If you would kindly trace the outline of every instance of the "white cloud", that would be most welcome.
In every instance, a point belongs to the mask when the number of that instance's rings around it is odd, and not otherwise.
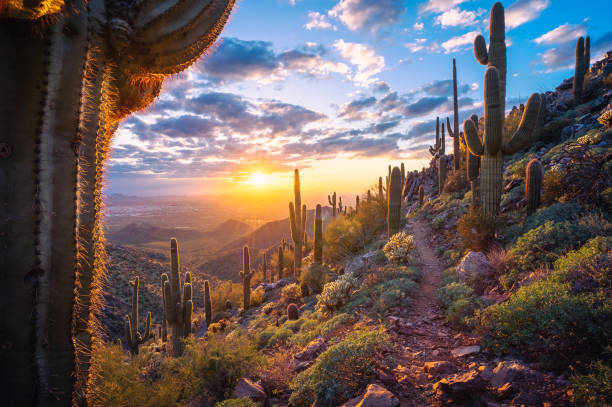
[[[477,18],[480,12],[475,12],[471,11],[461,10],[458,8],[453,8],[440,15],[435,18],[434,23],[443,27],[447,27],[466,26],[473,25],[477,23]]]
[[[549,6],[551,0],[518,0],[506,8],[505,13],[505,24],[507,29],[515,28],[523,24],[536,19],[540,16],[541,12]]]
[[[419,5],[419,13],[421,14],[430,12],[433,13],[441,13],[447,11],[455,6],[470,0],[428,0],[427,2]]]
[[[377,55],[373,49],[363,44],[346,42],[342,39],[333,42],[333,47],[339,52],[342,57],[357,67],[357,71],[352,78],[355,83],[360,86],[366,87],[378,80],[378,78],[372,77],[385,69],[385,61],[384,57]]]
[[[464,49],[468,45],[472,45],[475,37],[480,34],[478,31],[472,31],[467,33],[460,36],[454,37],[442,43],[441,45],[444,49],[446,54],[458,51]]]
[[[424,28],[424,24],[421,22],[416,22],[413,26],[414,30],[417,31],[422,31]]]
[[[400,17],[406,10],[405,5],[403,0],[340,0],[338,4],[331,9],[328,13],[330,17],[337,18],[351,30],[367,30],[373,32],[398,22]]]
[[[540,44],[559,44],[568,42],[573,41],[577,38],[586,34],[586,28],[587,28],[585,23],[574,25],[566,23],[542,35],[534,40],[535,43]]]
[[[327,20],[327,16],[315,11],[308,12],[309,21],[303,27],[309,30],[316,29],[330,29],[337,30],[337,27],[333,25]]]
[[[425,38],[418,38],[413,42],[406,43],[405,42],[404,47],[408,48],[412,53],[418,52],[426,48],[427,39]]]

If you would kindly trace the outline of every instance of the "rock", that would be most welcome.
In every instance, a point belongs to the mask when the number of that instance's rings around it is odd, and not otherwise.
[[[537,406],[541,405],[541,400],[539,395],[534,393],[520,392],[512,401],[512,405],[521,406]]]
[[[305,370],[309,367],[315,362],[311,360],[309,361],[301,361],[295,364],[294,370],[297,374],[298,373],[302,371]]]
[[[484,391],[486,387],[486,383],[480,376],[479,372],[476,369],[465,373],[452,375],[438,382],[434,386],[434,390],[445,393],[455,399],[463,400],[475,398]]]
[[[480,277],[489,275],[493,272],[493,268],[487,259],[484,253],[471,251],[466,254],[457,267],[456,270],[459,280],[463,282],[479,278]]]
[[[528,382],[532,384],[536,383],[542,380],[542,374],[533,370],[526,366],[516,361],[501,361],[493,370],[490,380],[490,384],[495,387],[501,386],[508,382],[514,383],[520,381]]]
[[[445,375],[454,373],[458,370],[455,365],[448,361],[436,361],[432,362],[426,362],[423,366],[424,371],[433,375]]]
[[[396,381],[395,377],[391,374],[382,370],[377,370],[377,376],[380,381],[387,385],[392,385],[396,383]]]
[[[322,352],[326,345],[325,340],[320,337],[313,340],[300,352],[295,355],[295,358],[299,360],[311,360],[315,358],[318,354]]]
[[[508,382],[504,384],[504,385],[497,388],[494,391],[495,396],[500,400],[502,400],[508,398],[516,391],[510,382]]]
[[[480,347],[476,345],[472,346],[465,346],[457,348],[452,350],[451,353],[454,357],[461,357],[466,356],[480,352]]]
[[[363,397],[352,399],[343,405],[343,407],[396,407],[400,404],[398,399],[392,393],[382,386],[375,384],[369,384]]]
[[[252,381],[247,378],[240,379],[233,392],[232,395],[233,398],[240,398],[247,397],[257,402],[264,402],[266,399],[266,395],[262,386]]]

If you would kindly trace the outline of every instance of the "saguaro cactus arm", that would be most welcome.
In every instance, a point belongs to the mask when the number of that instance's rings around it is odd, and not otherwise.
[[[521,119],[519,126],[508,142],[508,143],[503,146],[503,150],[504,154],[514,154],[524,147],[531,141],[531,137],[535,128],[536,128],[541,104],[541,95],[537,93],[533,93],[529,98]]]

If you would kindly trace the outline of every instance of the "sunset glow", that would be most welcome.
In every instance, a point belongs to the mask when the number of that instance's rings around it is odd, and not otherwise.
[[[262,186],[270,183],[270,176],[265,174],[261,172],[255,172],[250,176],[246,182],[247,182],[247,184],[258,186]]]

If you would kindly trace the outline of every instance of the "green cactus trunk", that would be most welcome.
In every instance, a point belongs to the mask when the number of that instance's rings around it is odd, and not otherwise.
[[[283,278],[284,260],[284,254],[283,247],[279,245],[278,250],[278,279],[279,279]]]
[[[251,279],[254,274],[250,267],[250,254],[248,246],[244,246],[243,251],[243,270],[239,272],[243,285],[243,308],[245,311],[249,309],[250,305],[251,283]]]
[[[138,330],[139,312],[138,314],[139,279],[137,276],[132,283],[133,288],[132,297],[132,311],[131,315],[126,316],[125,327],[125,332],[126,342],[133,357],[139,353],[139,345],[152,338],[151,327],[151,313],[147,312],[146,326],[144,336],[142,336]]]
[[[585,66],[585,75],[589,73],[590,67],[590,62],[591,58],[590,51],[590,38],[588,35],[585,40],[584,64]]]
[[[441,194],[443,193],[445,184],[446,184],[448,169],[448,165],[447,156],[443,155],[442,154],[439,158],[438,167],[438,193]]]
[[[400,166],[401,174],[401,179],[402,187],[405,183],[406,179],[406,175],[404,163],[402,162]]]
[[[302,255],[302,247],[305,227],[306,215],[306,205],[301,205],[301,198],[300,183],[299,170],[295,168],[294,175],[294,202],[289,202],[290,222],[290,226],[291,236],[294,243],[294,277],[298,277],[301,269]]]
[[[212,308],[210,292],[210,288],[209,281],[205,279],[204,286],[204,298],[205,318],[207,326],[208,328],[212,322]]]
[[[335,217],[336,215],[336,191],[335,193],[334,191],[332,196],[328,195],[328,201],[330,205],[332,208],[332,216]]]
[[[401,179],[401,172],[398,167],[394,167],[391,173],[389,188],[389,195],[387,216],[388,230],[388,236],[390,237],[399,232],[401,217],[401,194],[402,190]]]
[[[456,62],[453,57],[453,130],[451,130],[450,122],[447,117],[447,127],[449,136],[453,138],[453,151],[454,167],[455,171],[459,170],[460,166],[460,156],[461,158],[460,149],[459,120],[458,109],[458,92]]]
[[[378,190],[378,199],[380,204],[382,205],[385,201],[384,202],[383,188],[383,184],[382,177],[379,177]]]
[[[418,197],[419,207],[421,207],[423,206],[424,198],[424,189],[422,185],[420,185],[418,189]]]
[[[541,191],[544,172],[542,165],[538,159],[532,159],[528,164],[526,168],[525,193],[525,196],[527,204],[527,215],[530,215],[536,211],[540,203]]]
[[[584,75],[586,71],[585,60],[584,38],[580,37],[577,41],[576,45],[575,58],[575,72],[573,82],[573,92],[575,104],[578,104],[582,102],[583,89],[584,79]]]
[[[315,210],[314,233],[314,264],[322,265],[323,242],[322,223],[322,212],[321,205],[317,205]]]

